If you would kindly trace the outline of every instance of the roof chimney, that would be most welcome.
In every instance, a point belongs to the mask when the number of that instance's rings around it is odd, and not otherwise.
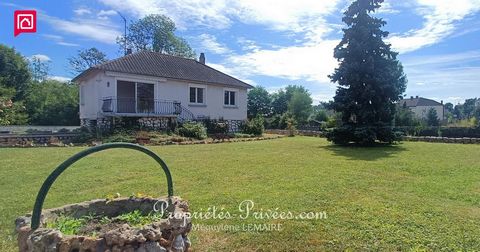
[[[201,64],[205,64],[205,54],[203,53],[201,53],[199,57],[199,61]]]
[[[132,54],[132,50],[133,49],[129,48],[126,50],[126,54],[124,55],[128,55]]]
[[[414,96],[411,96],[410,99],[414,99]]]
[[[417,94],[416,98],[418,99],[419,97]]]

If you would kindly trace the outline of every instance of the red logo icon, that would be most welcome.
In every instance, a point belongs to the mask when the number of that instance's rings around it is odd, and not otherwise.
[[[18,10],[14,12],[14,35],[15,37],[19,35],[21,33],[35,33],[36,31],[36,17],[37,15],[36,10]]]

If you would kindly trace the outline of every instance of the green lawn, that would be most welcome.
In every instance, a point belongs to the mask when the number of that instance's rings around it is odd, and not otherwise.
[[[282,231],[252,233],[240,231],[221,232],[191,231],[192,242],[197,251],[273,251],[366,250],[424,250],[469,251],[480,250],[480,145],[467,145],[416,143],[404,143],[393,147],[359,148],[345,148],[332,146],[325,139],[296,137],[265,141],[226,144],[150,147],[163,158],[172,171],[175,194],[189,200],[192,211],[204,211],[211,206],[223,207],[231,213],[237,213],[238,204],[245,199],[254,200],[257,210],[268,209],[295,212],[326,211],[327,220],[262,220],[248,219],[245,223],[281,223]],[[52,187],[46,201],[46,207],[56,207],[64,204],[99,198],[118,192],[126,196],[134,192],[142,192],[152,195],[166,195],[165,176],[149,157],[131,150],[109,150],[88,157],[67,170]],[[66,148],[4,149],[0,150],[0,251],[16,251],[13,222],[15,217],[31,211],[36,194],[46,176],[61,162],[83,148]],[[215,225],[240,225],[245,222],[237,218],[230,220],[193,220],[196,224]]]

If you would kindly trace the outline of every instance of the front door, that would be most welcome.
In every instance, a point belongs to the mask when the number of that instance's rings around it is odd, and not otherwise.
[[[135,113],[136,111],[136,101],[135,92],[136,94],[135,87],[136,86],[135,82],[121,81],[117,81],[117,113]]]
[[[154,84],[140,83],[126,81],[122,81],[118,80],[117,83],[117,102],[116,100],[117,108],[117,113],[155,113],[154,90]]]
[[[155,102],[154,101],[154,86],[153,84],[141,83],[137,83],[137,113],[154,113]]]

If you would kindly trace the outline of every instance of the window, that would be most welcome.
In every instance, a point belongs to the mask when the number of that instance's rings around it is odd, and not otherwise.
[[[224,94],[224,105],[230,106],[234,106],[236,105],[235,100],[235,93],[237,92],[231,91],[225,91]]]
[[[203,104],[204,104],[204,92],[205,88],[194,87],[190,87],[190,96],[189,94],[190,100],[189,98],[190,103]]]

